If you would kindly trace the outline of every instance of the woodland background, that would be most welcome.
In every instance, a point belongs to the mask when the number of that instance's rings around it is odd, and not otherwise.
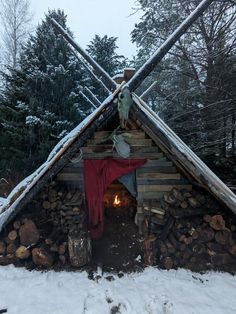
[[[0,193],[5,194],[18,182],[38,167],[45,159],[56,143],[95,109],[81,94],[86,85],[102,102],[109,94],[90,74],[83,63],[75,56],[61,36],[55,33],[49,21],[49,17],[53,17],[73,36],[72,32],[68,29],[66,13],[62,10],[49,11],[42,22],[32,32],[30,28],[31,14],[29,0],[0,0],[0,20],[2,28],[1,39],[0,66],[0,176]],[[220,0],[214,2],[205,13],[176,44],[165,58],[139,88],[137,94],[141,94],[152,85],[148,92],[143,96],[145,100],[176,133],[228,184],[236,184],[236,140],[235,136],[236,122],[236,6],[234,1]],[[142,16],[131,33],[131,39],[137,46],[137,55],[131,60],[117,53],[117,37],[94,35],[86,49],[93,58],[112,76],[122,71],[123,67],[134,67],[138,69],[183,20],[198,4],[200,0],[137,0],[135,10],[142,10]]]

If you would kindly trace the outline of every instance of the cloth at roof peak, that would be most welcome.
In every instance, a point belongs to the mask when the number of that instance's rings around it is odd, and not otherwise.
[[[115,160],[110,158],[108,158],[101,160],[84,160],[84,182],[86,199],[89,217],[89,229],[90,229],[92,238],[98,238],[103,235],[104,227],[104,219],[103,210],[104,206],[103,202],[104,194],[109,185],[116,179],[135,170],[136,168],[140,167],[145,164],[146,160],[142,159],[135,159],[129,160],[125,159],[119,159]]]

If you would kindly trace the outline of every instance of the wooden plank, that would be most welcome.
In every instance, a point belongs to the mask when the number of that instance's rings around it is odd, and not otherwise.
[[[183,179],[179,180],[171,179],[162,179],[158,180],[152,179],[137,179],[137,184],[140,185],[173,185],[179,185],[184,184],[182,185],[187,185],[190,183],[187,180]]]
[[[126,138],[125,141],[131,145],[134,146],[152,146],[152,140],[150,139],[140,139],[130,138]],[[93,146],[99,144],[101,141],[101,139],[91,139],[87,141],[87,146]]]
[[[153,160],[149,161],[141,167],[142,169],[149,168],[154,168],[159,166],[172,167],[173,165],[173,163],[169,161],[164,161]]]
[[[96,153],[111,152],[115,151],[115,147],[114,149],[113,145],[95,145],[93,146],[89,146],[81,148],[83,154],[86,153]],[[157,146],[146,146],[148,147],[142,146],[130,146],[131,152],[138,153],[153,153],[153,152],[157,153],[161,153],[161,152]]]
[[[154,173],[152,174],[161,173],[176,173],[177,171],[175,167],[173,166],[174,167],[166,166],[168,167],[164,166],[156,166],[155,168],[151,167],[150,168],[148,167],[144,168],[140,167],[137,171],[138,175],[142,174],[143,173]]]
[[[83,156],[84,159],[102,159],[106,157],[112,157],[115,159],[124,159],[115,152],[111,152],[113,153],[93,153],[89,154],[85,153]],[[155,159],[160,158],[164,155],[161,153],[145,153],[139,154],[138,152],[136,153],[131,153],[130,157],[128,159],[127,157],[127,161],[129,159]]]
[[[165,180],[172,179],[177,179],[177,180],[181,178],[181,175],[178,173],[156,173],[142,172],[140,173],[138,168],[137,173],[137,178],[144,179],[161,179]]]
[[[59,180],[64,180],[62,181],[69,180],[83,181],[83,174],[81,173],[58,173],[57,178]]]
[[[188,190],[192,190],[192,185],[186,185],[176,184],[174,185],[139,185],[137,186],[138,192],[153,192],[157,191],[157,192],[161,191],[165,191],[166,192],[170,191],[174,188],[184,189]]]
[[[165,192],[138,192],[137,199],[137,200],[152,199],[157,200],[162,198]]]
[[[132,137],[132,138],[139,139],[145,139],[146,133],[142,131],[132,130],[127,130],[129,131],[125,131],[125,133]],[[102,140],[107,138],[111,135],[112,131],[99,131],[94,133],[94,139],[98,139]],[[124,133],[124,131],[118,131],[117,133],[119,134]]]

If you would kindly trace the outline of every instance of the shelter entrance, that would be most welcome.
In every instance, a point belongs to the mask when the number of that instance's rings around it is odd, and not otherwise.
[[[139,269],[141,266],[141,249],[142,243],[138,232],[138,228],[135,224],[135,217],[137,205],[136,199],[128,190],[124,185],[117,180],[115,180],[108,187],[104,195],[104,232],[102,237],[98,239],[93,239],[92,244],[92,262],[97,265],[101,264],[105,271],[116,270],[128,270]]]

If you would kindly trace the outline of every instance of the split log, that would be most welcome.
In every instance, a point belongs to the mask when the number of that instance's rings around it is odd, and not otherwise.
[[[216,232],[215,237],[216,242],[222,245],[230,244],[231,239],[232,241],[232,236],[230,231],[228,230],[222,230],[224,231],[220,231]]]
[[[5,253],[6,247],[5,243],[2,241],[0,241],[0,255]]]
[[[163,265],[165,269],[169,270],[169,269],[173,268],[174,262],[172,258],[170,257],[165,257],[162,262]]]
[[[59,255],[59,260],[61,263],[61,264],[65,265],[66,261],[66,257],[63,255]]]
[[[201,228],[200,231],[199,236],[198,238],[200,242],[209,242],[213,240],[215,235],[215,233],[211,228],[205,227],[206,228]]]
[[[234,263],[234,260],[229,254],[225,253],[223,254],[217,254],[212,256],[211,259],[212,264],[217,265],[215,266],[220,266],[222,265]]]
[[[225,221],[221,215],[214,215],[213,217],[212,215],[210,222],[209,220],[209,225],[215,230],[219,231],[220,230],[224,230],[225,228]]]
[[[21,223],[20,221],[16,220],[15,222],[14,220],[13,226],[15,230],[16,230],[20,229]]]
[[[233,244],[229,249],[229,251],[231,255],[236,256],[236,244]]]
[[[149,265],[151,266],[156,264],[156,255],[157,251],[156,247],[156,239],[158,239],[154,236],[149,236],[144,240],[143,244],[144,256],[144,261],[145,265]]]
[[[40,248],[34,248],[32,251],[32,258],[35,265],[42,267],[51,267],[53,264],[53,259],[52,255],[43,248],[42,247]]]
[[[172,216],[177,219],[186,218],[188,217],[199,216],[203,215],[207,213],[215,213],[215,210],[214,210],[210,208],[200,207],[201,208],[187,209],[183,209],[169,208],[169,211]]]
[[[5,256],[0,256],[0,265],[4,266],[6,265],[13,264],[16,260],[15,255],[13,254],[8,254]]]
[[[88,235],[84,234],[85,235],[69,235],[68,238],[68,245],[69,255],[70,261],[72,266],[79,267],[83,266],[89,263],[91,259],[91,241]]]
[[[61,244],[58,249],[58,253],[61,255],[64,255],[66,251],[67,247],[67,243],[66,242],[62,244]]]
[[[167,237],[174,224],[174,219],[171,217],[169,217],[166,224],[163,229],[160,237],[162,239],[160,240],[165,240]]]
[[[15,230],[13,230],[9,232],[8,235],[8,239],[12,241],[15,241],[17,237],[17,231]]]
[[[30,250],[28,250],[25,246],[21,246],[16,250],[15,254],[17,258],[23,260],[29,258],[30,254]]]
[[[20,228],[19,230],[20,240],[21,244],[27,247],[37,243],[39,239],[39,233],[37,228],[35,224],[32,220],[28,219],[26,219],[24,223]]]
[[[11,243],[7,245],[7,253],[10,254],[14,254],[16,251],[16,245],[13,243]]]
[[[189,199],[188,197],[188,202],[192,208],[197,208],[201,206],[201,205],[196,198],[192,197],[190,197]]]

